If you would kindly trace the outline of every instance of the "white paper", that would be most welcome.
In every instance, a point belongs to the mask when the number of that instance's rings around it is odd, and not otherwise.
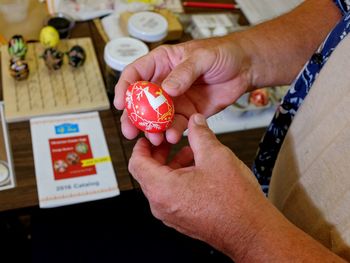
[[[276,109],[276,107],[274,106],[261,110],[240,112],[235,110],[231,105],[223,111],[211,117],[207,120],[210,128],[217,134],[237,131],[257,128],[266,127],[268,126],[272,119]]]
[[[209,37],[223,36],[235,31],[239,31],[244,29],[248,27],[245,27],[238,24],[239,15],[237,15],[226,13],[209,13],[207,14],[196,14],[190,15],[190,25],[186,28],[186,32],[191,34],[192,38],[194,39],[211,38]]]
[[[45,117],[30,119],[33,149],[35,165],[35,169],[39,198],[39,203],[41,208],[46,208],[66,205],[111,197],[118,195],[119,191],[115,173],[111,162],[109,153],[100,119],[97,112],[87,113]],[[82,163],[88,161],[94,165],[83,167]]]
[[[251,25],[257,24],[262,22],[273,18],[278,16],[291,10],[304,1],[302,0],[236,0],[236,1],[248,20]]]
[[[124,12],[135,12],[151,10],[152,6],[148,4],[138,2],[130,3],[126,3],[120,2],[114,13],[101,19],[101,21],[103,28],[107,35],[110,41],[111,40],[120,37],[124,37],[129,35],[121,29],[120,24],[120,15]]]
[[[218,26],[229,27],[239,26],[237,21],[238,17],[234,17],[233,15],[229,14],[194,14],[196,15],[192,15],[192,21],[197,27],[201,27],[214,28]]]
[[[115,6],[113,14],[112,14],[101,19],[102,26],[108,37],[110,41],[115,38],[128,36],[128,33],[123,31],[120,27],[120,21],[119,23],[120,15],[124,12],[129,12],[133,13],[143,11],[147,11],[154,10],[154,8],[165,8],[173,12],[178,13],[182,13],[183,9],[181,1],[177,0],[163,0],[155,1],[154,0],[155,4],[149,4],[141,2],[124,2],[120,0],[115,0]]]
[[[3,170],[2,170],[0,186],[0,190],[4,190],[9,189],[15,187],[16,182],[15,181],[14,169],[13,164],[9,138],[7,125],[5,120],[4,111],[4,104],[1,100],[0,105],[0,121],[1,123],[0,128],[2,128],[3,139],[4,143],[3,147],[5,147],[6,155],[6,160],[0,160],[0,164],[1,164]]]
[[[69,0],[51,0],[47,2],[48,10],[50,14],[59,13],[63,13],[68,15],[77,21],[83,21],[110,14],[114,11],[114,6],[115,4],[113,0],[102,0],[98,1],[90,0],[77,0],[73,1]]]
[[[275,105],[268,108],[260,110],[244,111],[237,111],[234,107],[230,106],[218,113],[208,118],[207,121],[209,127],[215,134],[219,134],[239,131],[257,128],[267,127],[270,123],[273,117],[276,110],[277,105]],[[187,129],[184,134],[184,136],[188,134]]]
[[[107,16],[101,19],[101,21],[103,28],[109,39],[110,40],[121,37],[129,36],[128,35],[121,29],[119,21],[120,19],[120,14],[116,13],[113,14],[108,16]]]
[[[159,6],[159,8],[165,8],[172,12],[177,13],[183,13],[184,11],[182,3],[180,0],[164,0],[164,4]]]

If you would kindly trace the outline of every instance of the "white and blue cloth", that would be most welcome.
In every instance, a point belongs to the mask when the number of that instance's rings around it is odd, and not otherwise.
[[[303,102],[324,64],[326,63],[333,51],[340,42],[350,31],[350,0],[334,0],[335,3],[339,8],[344,16],[341,20],[329,34],[322,44],[305,65],[295,80],[291,85],[287,93],[281,102],[265,134],[260,143],[256,158],[253,164],[252,170],[262,187],[262,189],[267,195],[273,168],[280,149],[289,127],[298,109]]]

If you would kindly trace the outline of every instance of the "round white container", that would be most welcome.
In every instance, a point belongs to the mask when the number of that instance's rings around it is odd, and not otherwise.
[[[149,52],[149,49],[145,43],[137,39],[132,38],[128,37],[123,37],[119,38],[116,38],[107,43],[104,50],[104,59],[106,63],[105,75],[107,92],[109,98],[113,101],[114,93],[114,89],[115,85],[119,79],[122,72],[126,66],[133,62],[137,59]]]
[[[113,69],[118,71],[122,71],[127,65],[133,62],[137,59],[149,52],[147,45],[141,41],[133,38],[127,37],[123,37],[114,39],[107,43],[104,50],[104,59],[107,65]]]
[[[136,13],[129,18],[128,23],[128,31],[131,36],[150,43],[159,42],[167,36],[168,27],[168,23],[166,19],[161,15],[153,12],[145,11]]]

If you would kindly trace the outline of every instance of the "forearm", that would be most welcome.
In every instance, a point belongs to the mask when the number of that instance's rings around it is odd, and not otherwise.
[[[231,241],[231,250],[227,250],[228,254],[237,262],[346,262],[319,243],[291,223],[274,207],[270,203],[266,203],[263,207],[246,218],[245,226],[235,233],[239,235],[240,239],[235,241],[233,237]]]
[[[320,45],[330,31],[341,18],[340,12],[332,0],[307,0],[294,10],[285,15],[270,21],[261,24],[241,33],[232,34],[233,41],[238,41],[250,58],[252,63],[251,76],[251,82],[253,87],[258,87],[287,84],[291,83],[302,67]]]

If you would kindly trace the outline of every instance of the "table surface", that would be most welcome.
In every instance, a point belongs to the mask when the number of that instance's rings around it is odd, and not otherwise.
[[[8,190],[0,191],[0,211],[10,211],[38,206],[38,198],[35,175],[34,163],[30,130],[30,123],[27,121],[9,124],[9,134],[12,151],[16,180],[16,187]],[[121,112],[116,110],[111,104],[110,110],[100,111],[100,115],[110,153],[117,176],[119,187],[121,191],[129,190],[138,187],[137,183],[132,178],[127,169],[128,161],[136,140],[128,140],[123,137],[120,130],[120,120]],[[261,128],[231,133],[222,134],[218,135],[218,139],[225,145],[229,147],[244,163],[250,166],[255,155],[258,144],[263,134],[265,129]],[[71,37],[91,37],[93,42],[99,64],[104,75],[105,65],[103,59],[103,51],[105,43],[96,28],[93,21],[77,23],[72,33]],[[173,146],[173,154],[187,144],[187,137],[183,137],[179,144]],[[200,12],[209,10],[201,9],[187,8],[185,12]],[[188,36],[184,35],[182,41],[189,40]],[[2,92],[0,92],[0,100],[2,100]],[[210,11],[224,11],[218,9]],[[2,91],[1,82],[0,83],[0,91]],[[106,87],[107,90],[112,88]]]

